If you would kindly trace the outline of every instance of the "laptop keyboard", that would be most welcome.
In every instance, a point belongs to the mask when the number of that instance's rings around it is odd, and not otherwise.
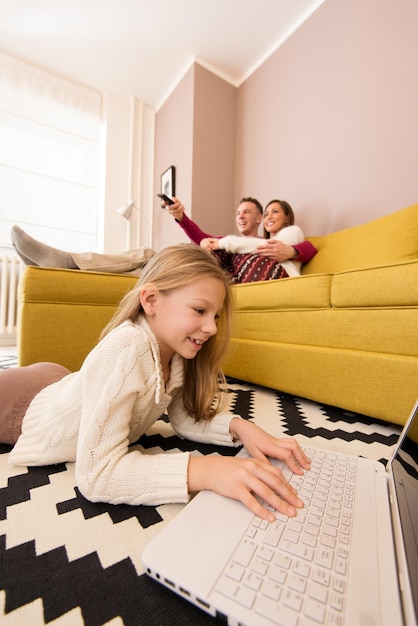
[[[357,467],[357,459],[344,459],[333,453],[305,448],[305,453],[313,460],[311,470],[302,476],[292,474],[282,462],[276,463],[282,470],[291,485],[296,488],[305,505],[304,509],[298,511],[296,518],[290,518],[277,512],[275,522],[269,523],[255,516],[223,572],[215,587],[217,591],[233,599],[280,626],[315,626],[322,624],[333,626],[342,626],[344,611],[349,550]]]

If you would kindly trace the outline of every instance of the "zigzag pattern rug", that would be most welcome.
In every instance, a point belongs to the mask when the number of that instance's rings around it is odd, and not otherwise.
[[[12,367],[16,367],[17,365],[17,356],[14,354],[6,354],[0,356],[0,369],[6,369]]]
[[[75,484],[73,463],[37,468],[20,468],[7,465],[9,446],[0,445],[0,621],[3,626],[36,626],[46,624],[57,626],[123,626],[191,626],[215,625],[219,622],[148,578],[143,569],[141,555],[144,546],[184,505],[165,505],[157,507],[93,504],[82,497]],[[229,410],[257,423],[277,436],[297,436],[300,442],[387,462],[400,431],[399,427],[338,409],[230,379],[228,383]],[[192,443],[178,439],[164,415],[136,445],[145,452],[189,450],[196,455],[219,454],[236,454],[236,450]]]

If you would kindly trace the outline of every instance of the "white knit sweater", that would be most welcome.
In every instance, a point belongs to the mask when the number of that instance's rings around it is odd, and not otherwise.
[[[245,237],[234,235],[228,235],[218,240],[219,248],[231,253],[256,253],[258,248],[263,242],[262,238],[254,237]],[[302,230],[297,225],[292,225],[283,228],[274,235],[271,239],[277,239],[286,244],[291,246],[303,242],[305,238]],[[287,272],[288,276],[296,276],[300,275],[301,262],[295,261],[290,259],[279,263]]]
[[[170,378],[165,389],[158,344],[144,317],[135,323],[125,322],[111,332],[89,354],[80,370],[45,388],[31,402],[23,421],[22,433],[9,456],[9,462],[18,465],[43,465],[75,461],[76,482],[81,492],[88,500],[114,503],[143,504],[159,504],[169,502],[186,502],[188,498],[187,476],[189,453],[146,454],[127,447],[147,431],[166,409],[171,423],[178,435],[192,440],[230,446],[235,445],[229,432],[229,425],[233,414],[219,414],[213,420],[197,422],[185,412],[182,399],[183,359],[176,353],[172,360]]]

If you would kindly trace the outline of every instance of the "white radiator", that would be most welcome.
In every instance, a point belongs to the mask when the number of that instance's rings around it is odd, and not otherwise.
[[[19,280],[25,266],[17,256],[4,254],[0,256],[0,345],[16,345],[17,335],[17,297]]]

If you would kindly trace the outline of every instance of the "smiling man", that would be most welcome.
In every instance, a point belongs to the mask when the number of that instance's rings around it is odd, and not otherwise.
[[[263,208],[261,204],[257,199],[250,197],[242,197],[236,210],[236,215],[235,219],[237,228],[242,236],[248,236],[257,237],[259,226],[263,218]],[[197,224],[190,219],[185,212],[185,207],[177,198],[173,198],[175,203],[167,206],[164,202],[162,204],[175,219],[179,224],[189,238],[195,243],[200,244],[203,239],[214,237],[202,231]]]

